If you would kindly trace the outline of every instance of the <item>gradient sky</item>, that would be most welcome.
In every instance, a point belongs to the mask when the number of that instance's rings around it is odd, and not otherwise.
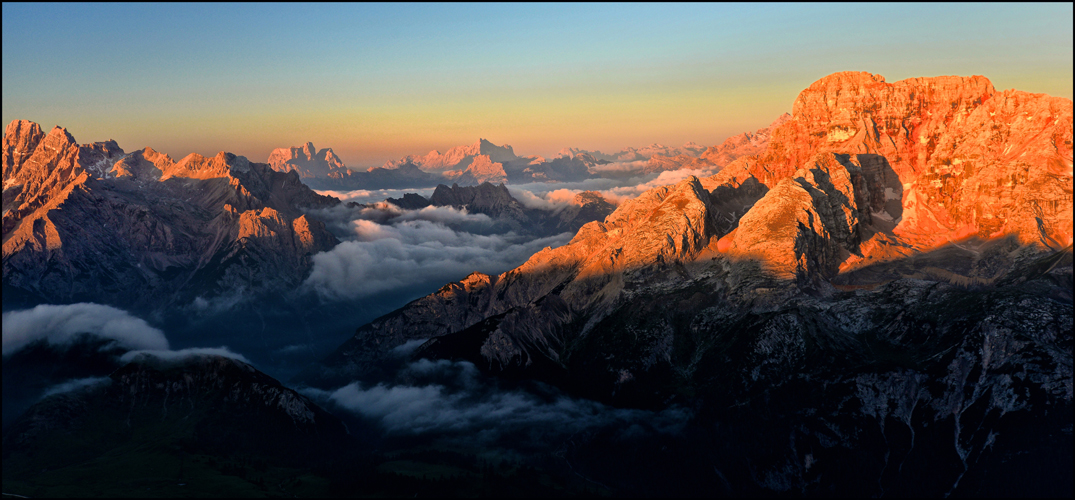
[[[791,107],[797,93],[825,75],[846,70],[877,72],[891,82],[908,77],[981,74],[999,89],[1013,88],[1071,98],[1073,83],[1073,4],[1052,4],[370,4],[3,4],[2,120],[31,119],[46,128],[63,125],[82,143],[114,138],[129,152],[149,145],[178,159],[192,151],[210,155],[224,149],[263,162],[272,149],[313,141],[317,147],[332,147],[352,169],[378,166],[386,160],[474,142],[480,137],[513,146],[517,153],[551,156],[565,146],[610,151],[657,142],[677,146],[689,141],[711,146],[738,132],[760,128]]]

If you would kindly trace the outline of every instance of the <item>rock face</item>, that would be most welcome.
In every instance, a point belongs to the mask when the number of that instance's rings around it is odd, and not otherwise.
[[[622,405],[660,407],[676,402],[697,408],[722,434],[730,461],[714,464],[730,493],[953,494],[978,494],[996,489],[1070,491],[1070,471],[1055,477],[1056,467],[1035,468],[1031,463],[1070,464],[1072,399],[1071,100],[1011,91],[997,93],[983,77],[914,79],[888,84],[878,75],[839,72],[814,83],[797,98],[792,116],[774,129],[763,153],[738,158],[716,175],[655,189],[622,204],[602,222],[584,224],[569,245],[539,252],[520,267],[494,277],[476,273],[359,328],[352,340],[301,379],[326,385],[377,373],[389,349],[424,339],[414,356],[468,360],[491,372],[544,379],[585,396]],[[1003,465],[1007,459],[1019,462],[1038,472],[1025,476]]]
[[[926,250],[973,234],[986,239],[1014,233],[1024,243],[1038,242],[1055,250],[1071,244],[1072,114],[1071,100],[1011,90],[998,93],[984,77],[946,77],[909,79],[889,84],[881,76],[864,73],[838,73],[820,80],[801,93],[794,104],[793,118],[773,132],[766,153],[738,160],[721,173],[721,179],[751,175],[771,188],[793,174],[819,152],[875,155],[886,185],[874,185],[876,206],[884,205],[881,200],[900,200],[902,213],[893,215],[893,235],[916,250]],[[886,256],[867,252],[859,262],[867,263]],[[870,242],[870,248],[888,246],[877,241]]]
[[[450,178],[455,179],[466,184],[501,183],[507,181],[507,176],[503,164],[499,162],[493,162],[489,155],[479,155],[474,157],[465,170],[445,172],[446,176]]]
[[[310,141],[301,147],[277,148],[271,153],[267,162],[275,171],[286,173],[292,171],[298,172],[299,176],[304,179],[322,177],[346,177],[351,173],[342,162],[334,153],[331,148],[325,148],[318,151]]]
[[[249,163],[245,158],[222,152],[210,159],[193,153],[178,162],[149,148],[126,155],[114,141],[79,146],[66,130],[58,127],[42,138],[35,123],[12,122],[4,139],[5,185],[3,195],[3,265],[5,297],[23,296],[29,302],[67,302],[85,300],[117,304],[140,310],[155,310],[236,293],[276,291],[297,287],[309,272],[311,254],[332,248],[337,242],[322,223],[303,214],[302,207],[329,207],[339,200],[317,195],[300,182],[298,173],[278,173],[266,164]]]
[[[485,161],[491,163],[501,163],[513,161],[518,159],[510,145],[498,146],[484,139],[480,139],[475,143],[470,145],[453,147],[443,154],[435,150],[423,156],[409,155],[400,160],[390,161],[385,164],[384,168],[392,169],[408,163],[415,165],[427,172],[441,172],[453,170],[465,170],[478,156],[486,156]]]

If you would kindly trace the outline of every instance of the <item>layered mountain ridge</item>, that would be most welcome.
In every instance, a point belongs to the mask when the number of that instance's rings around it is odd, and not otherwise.
[[[619,284],[618,274],[659,264],[685,265],[709,257],[758,263],[772,278],[794,280],[801,285],[826,283],[841,273],[932,250],[951,239],[1016,237],[1021,244],[1053,251],[1070,245],[1071,167],[1071,102],[1061,99],[1012,91],[997,94],[983,77],[914,79],[888,84],[879,76],[862,73],[839,73],[816,82],[798,96],[793,116],[777,119],[764,153],[740,158],[711,178],[690,178],[676,185],[655,189],[623,204],[602,223],[587,223],[567,246],[538,252],[526,265],[497,277],[482,277],[481,282],[550,281],[550,287],[514,286],[527,291],[519,296],[501,288],[488,293],[509,299],[498,305],[478,307],[495,314],[539,300],[556,287],[574,310],[587,310],[594,299],[588,293],[603,290],[599,296],[614,300],[623,284],[607,289],[581,286],[591,275]],[[442,334],[470,326],[449,321],[428,331],[412,330],[412,339]],[[904,130],[902,138],[884,135],[887,146],[880,146],[878,123],[885,123],[888,131]],[[984,203],[985,186],[1000,188],[1002,195]],[[1003,170],[1011,173],[989,185],[974,174],[996,176]],[[987,141],[978,154],[968,151],[974,139]],[[566,281],[551,278],[533,269],[562,274]],[[999,276],[973,275],[964,279],[995,279]],[[938,185],[948,197],[936,203]],[[997,131],[984,140],[981,135],[984,129]],[[467,307],[452,297],[453,308]],[[994,109],[1008,109],[998,120]],[[1009,143],[997,144],[996,137],[1005,137]],[[938,149],[931,144],[960,145]],[[964,151],[949,159],[947,151]],[[998,229],[995,220],[1008,221]],[[573,292],[577,285],[588,292]]]
[[[547,236],[568,232],[574,233],[587,222],[605,219],[616,207],[594,190],[577,193],[569,204],[557,210],[549,210],[526,207],[512,195],[504,184],[495,185],[486,182],[476,186],[461,186],[454,184],[450,187],[443,184],[438,185],[428,199],[415,193],[408,193],[400,198],[390,198],[385,201],[400,208],[413,210],[428,207],[450,207],[466,211],[472,214],[484,214],[500,224],[507,224],[512,231]]]
[[[126,155],[114,141],[79,146],[67,130],[57,127],[45,136],[36,123],[14,120],[4,135],[3,264],[5,297],[25,296],[29,302],[105,301],[139,309],[191,304],[198,297],[208,300],[219,296],[297,287],[309,272],[311,254],[332,248],[337,242],[321,221],[306,216],[302,209],[333,206],[338,200],[316,194],[301,183],[298,172],[284,173],[223,151],[211,159],[194,153],[177,162],[149,148]]]

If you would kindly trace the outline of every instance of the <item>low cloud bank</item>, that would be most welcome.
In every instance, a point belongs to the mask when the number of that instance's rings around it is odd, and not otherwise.
[[[461,279],[475,270],[492,274],[503,272],[520,265],[533,254],[547,246],[560,246],[570,241],[572,235],[568,233],[528,241],[512,233],[488,236],[455,231],[442,224],[425,221],[407,221],[391,226],[360,220],[354,222],[355,240],[343,242],[333,249],[313,256],[313,270],[304,285],[326,299],[355,299],[386,291],[434,283],[439,284]]]
[[[356,221],[369,221],[377,224],[388,225],[410,221],[424,221],[449,225],[456,229],[467,232],[486,233],[494,228],[494,223],[490,217],[484,214],[471,214],[465,209],[457,209],[453,207],[438,207],[430,206],[419,209],[404,209],[392,204],[381,201],[361,207],[350,207],[343,204],[328,208],[308,211],[311,215],[325,222],[328,229],[338,238],[345,240],[353,239],[356,235],[355,225]]]
[[[119,358],[121,362],[126,363],[147,357],[155,358],[165,362],[181,363],[194,358],[209,356],[219,356],[237,360],[249,364],[253,364],[241,354],[232,352],[225,346],[215,348],[190,348],[178,350],[138,350],[130,351],[124,354]]]
[[[590,171],[598,174],[607,173],[628,173],[639,172],[648,165],[648,160],[638,160],[634,161],[614,162],[603,164],[599,164],[589,167]]]
[[[353,202],[365,204],[383,201],[388,198],[400,198],[406,193],[416,193],[429,198],[435,190],[435,188],[429,188],[386,189],[374,190],[360,190],[344,191],[320,190],[314,191],[319,194],[335,197],[345,202]]]
[[[472,363],[442,360],[432,361],[423,359],[409,364],[396,376],[407,383],[382,383],[367,387],[357,381],[333,391],[305,390],[310,393],[358,415],[375,421],[390,435],[436,436],[445,439],[463,439],[471,444],[547,447],[550,439],[565,439],[583,431],[610,428],[624,438],[645,434],[674,434],[680,432],[692,416],[688,410],[673,408],[658,412],[612,408],[597,402],[571,398],[541,384],[528,389],[501,390],[498,380],[482,376]]]
[[[699,178],[709,177],[720,171],[718,167],[711,169],[685,169],[666,171],[656,174],[647,174],[618,179],[605,178],[589,179],[579,182],[557,183],[533,183],[507,186],[512,195],[527,207],[549,210],[559,210],[571,203],[575,195],[584,191],[596,191],[610,202],[618,205],[626,200],[634,198],[646,191],[658,187],[675,184],[693,175]]]
[[[531,191],[511,186],[507,186],[511,195],[523,205],[528,208],[551,211],[555,213],[572,204],[576,195],[585,190],[560,187],[556,189],[544,192],[540,196]]]
[[[76,391],[85,388],[94,387],[111,383],[111,379],[107,376],[103,377],[89,377],[70,380],[53,386],[47,389],[41,397],[42,399],[53,395],[58,394]]]
[[[54,346],[71,345],[81,334],[88,334],[113,341],[120,346],[128,349],[169,350],[169,343],[162,331],[120,309],[93,303],[80,303],[65,305],[39,305],[31,309],[4,313],[2,317],[2,352],[5,357],[36,341],[43,340]]]
[[[407,192],[417,192],[426,196],[433,190],[411,190],[347,192],[351,199],[369,204],[362,207],[348,207],[344,204],[312,213],[326,222],[330,230],[344,242],[333,249],[313,256],[313,269],[303,286],[325,300],[353,300],[387,292],[415,291],[411,296],[420,296],[447,282],[458,280],[475,271],[496,275],[520,265],[533,254],[546,247],[556,247],[567,243],[573,235],[568,233],[537,239],[521,235],[483,214],[472,214],[463,209],[448,207],[428,207],[418,210],[404,209],[382,201],[388,196],[400,197]],[[507,186],[511,195],[526,207],[557,212],[571,205],[576,195],[583,191],[597,191],[609,201],[617,204],[652,188],[677,183],[692,175],[703,177],[711,175],[717,170],[683,169],[656,174],[636,175],[626,174],[617,178],[593,178],[576,182],[532,183]],[[602,168],[629,172],[645,162],[623,162]]]
[[[717,173],[719,169],[715,168],[711,170],[701,169],[684,169],[669,171],[664,171],[654,178],[645,182],[631,185],[616,187],[601,191],[601,194],[612,203],[619,204],[623,201],[637,197],[646,191],[655,188],[675,184],[692,176],[698,177],[699,179],[711,176]]]
[[[164,333],[143,320],[117,308],[93,303],[80,303],[65,305],[39,305],[32,309],[7,312],[3,314],[3,356],[9,356],[35,342],[43,340],[52,346],[64,349],[76,344],[87,335],[112,342],[99,349],[104,353],[109,346],[119,347],[123,353],[116,359],[121,363],[127,363],[141,356],[151,356],[167,361],[179,361],[195,356],[222,356],[250,363],[243,355],[230,351],[226,346],[204,348],[200,347],[172,350]]]
[[[353,300],[384,292],[413,290],[417,293],[426,293],[447,282],[458,280],[475,271],[491,274],[503,272],[522,264],[530,256],[546,247],[562,246],[574,236],[567,233],[536,239],[511,231],[496,234],[505,227],[484,214],[470,214],[467,210],[450,207],[427,207],[415,210],[403,209],[388,203],[380,202],[364,207],[335,207],[317,213],[342,242],[331,250],[312,256],[313,268],[303,287],[316,293],[324,300]]]

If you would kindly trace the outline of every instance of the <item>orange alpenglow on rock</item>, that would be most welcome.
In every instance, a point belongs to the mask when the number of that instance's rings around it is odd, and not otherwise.
[[[149,147],[126,155],[113,140],[80,146],[66,129],[57,127],[45,135],[36,123],[18,120],[8,125],[3,141],[4,183],[3,230],[3,269],[5,285],[54,301],[115,300],[135,305],[170,305],[173,299],[230,290],[248,290],[260,283],[263,287],[297,286],[309,271],[311,254],[332,248],[337,242],[321,222],[306,218],[303,209],[332,206],[339,200],[318,195],[301,183],[297,172],[276,172],[268,165],[249,162],[246,158],[223,152],[209,158],[193,153],[177,162]],[[254,274],[236,269],[256,261]]]
[[[579,279],[656,260],[689,261],[714,252],[760,261],[779,278],[816,275],[829,279],[841,272],[927,250],[972,236],[984,239],[1013,235],[1020,243],[1058,250],[1072,243],[1072,105],[1071,100],[1015,91],[996,92],[985,77],[916,78],[889,84],[881,76],[864,73],[837,73],[816,82],[798,96],[792,116],[778,119],[773,130],[762,129],[754,135],[772,134],[763,153],[738,158],[715,176],[649,191],[623,205],[602,224],[592,226],[554,254],[576,254],[589,248],[604,247],[580,269]]]
[[[667,270],[683,279],[700,279],[712,273],[727,273],[730,295],[744,297],[786,287],[787,279],[820,290],[856,269],[929,251],[970,238],[985,240],[1008,236],[1031,253],[1069,248],[1072,240],[1072,100],[1016,91],[996,92],[985,77],[914,78],[890,84],[870,73],[839,73],[820,79],[799,95],[793,113],[754,135],[767,146],[759,153],[739,157],[715,175],[700,179],[692,176],[674,185],[655,188],[623,203],[603,221],[586,223],[566,246],[538,251],[524,265],[500,275],[469,279],[466,286],[452,284],[360,329],[355,339],[379,339],[383,348],[460,331],[492,316],[506,314],[481,354],[505,366],[542,355],[555,357],[559,328],[581,315],[601,319],[636,284],[660,279]],[[965,276],[946,270],[931,269],[944,280],[963,283],[990,282],[1006,271],[983,269]],[[892,278],[886,275],[866,283],[847,285],[868,287]]]
[[[342,161],[329,147],[318,151],[310,141],[301,147],[279,148],[272,151],[267,162],[274,170],[281,172],[295,171],[304,179],[320,177],[345,177],[351,174]]]
[[[736,160],[708,182],[722,184],[752,177],[773,189],[740,222],[740,227],[781,218],[783,232],[764,226],[738,231],[727,251],[761,256],[785,274],[804,264],[798,260],[794,267],[786,252],[793,244],[790,226],[800,224],[832,245],[818,251],[818,265],[828,274],[923,251],[972,236],[984,239],[1013,235],[1023,244],[1060,249],[1072,243],[1072,100],[1011,90],[997,93],[985,77],[914,78],[889,84],[881,76],[864,73],[838,73],[817,81],[796,98],[792,119],[775,130],[765,153]],[[854,189],[833,191],[810,177],[811,171],[853,180]],[[813,220],[800,220],[807,211],[817,213]],[[844,238],[847,227],[858,236]],[[846,211],[845,217],[836,217],[835,210]],[[762,214],[775,211],[786,215]]]

